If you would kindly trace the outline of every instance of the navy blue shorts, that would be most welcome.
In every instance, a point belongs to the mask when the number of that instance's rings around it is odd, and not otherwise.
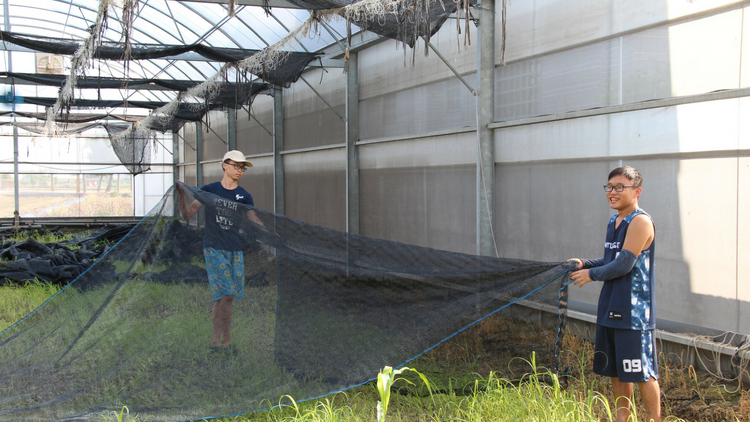
[[[609,377],[616,377],[622,382],[646,382],[651,377],[658,380],[658,370],[655,338],[653,330],[638,330],[616,329],[597,325],[593,371],[597,374]]]

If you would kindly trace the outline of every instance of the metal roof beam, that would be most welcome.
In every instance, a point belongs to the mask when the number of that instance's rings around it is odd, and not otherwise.
[[[344,56],[346,52],[345,47],[340,39],[335,41],[328,46],[317,51],[324,55],[320,61],[316,60],[309,63],[308,68],[316,68],[321,67],[320,62],[322,62],[322,67],[327,68],[344,66]],[[378,35],[368,31],[361,31],[352,35],[351,39],[352,43],[350,52],[359,52],[369,47],[383,42],[389,39]]]

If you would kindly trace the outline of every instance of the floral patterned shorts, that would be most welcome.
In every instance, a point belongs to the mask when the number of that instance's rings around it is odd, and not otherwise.
[[[203,248],[204,254],[212,297],[214,301],[219,301],[221,297],[231,295],[238,299],[244,298],[244,259],[242,251],[228,251],[209,248]]]

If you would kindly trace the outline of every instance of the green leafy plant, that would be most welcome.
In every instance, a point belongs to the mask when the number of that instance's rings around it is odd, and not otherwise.
[[[377,418],[378,422],[384,422],[386,416],[391,394],[391,386],[397,381],[402,380],[412,385],[415,384],[407,379],[398,376],[402,374],[405,371],[411,371],[417,374],[431,392],[429,381],[424,375],[417,370],[405,367],[395,370],[391,366],[386,366],[379,372],[377,379],[377,389],[380,396],[380,400],[377,404]]]
[[[119,413],[115,411],[111,411],[111,418],[106,416],[107,415],[102,415],[102,420],[105,422],[136,422],[139,420],[138,416],[131,418],[127,406],[123,406]]]
[[[18,243],[22,242],[31,238],[41,243],[53,243],[70,240],[73,238],[71,234],[60,234],[48,231],[34,231],[20,230],[4,238],[7,241]]]

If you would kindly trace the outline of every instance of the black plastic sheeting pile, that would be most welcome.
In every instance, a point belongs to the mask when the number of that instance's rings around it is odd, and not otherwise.
[[[520,300],[559,307],[563,323],[566,308],[560,297],[569,269],[563,264],[465,255],[339,232],[222,199],[182,184],[188,204],[197,199],[204,205],[188,224],[174,217],[174,192],[170,190],[155,209],[83,274],[30,316],[0,334],[0,421],[35,420],[92,421],[125,405],[138,420],[179,421],[240,414],[275,406],[285,396],[297,401],[319,397],[372,381],[384,366],[400,367],[473,324]],[[236,233],[236,244],[242,245],[246,280],[244,299],[234,299],[232,319],[232,349],[218,351],[210,349],[212,301],[202,251],[203,221],[218,217]]]
[[[45,229],[8,229],[0,233],[0,286],[10,283],[43,282],[66,285],[82,273],[113,245],[132,229],[132,225],[114,225],[79,233],[70,240],[48,243],[42,243],[34,239],[35,236],[53,233],[62,238],[62,232]],[[29,237],[25,240],[18,242],[11,239],[19,236],[19,231],[25,231]]]

